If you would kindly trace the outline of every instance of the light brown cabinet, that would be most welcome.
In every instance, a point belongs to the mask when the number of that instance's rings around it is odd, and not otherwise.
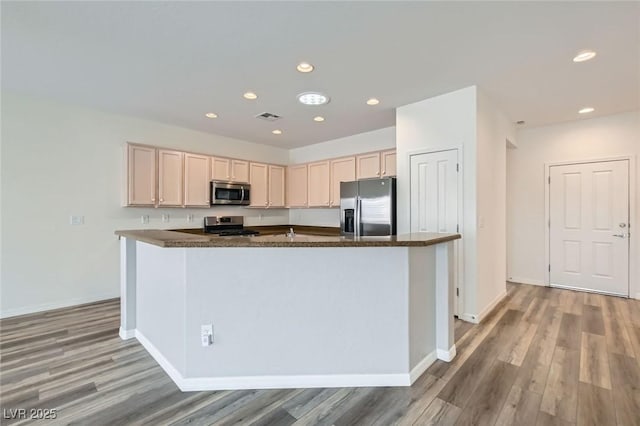
[[[127,174],[127,195],[125,204],[129,206],[154,206],[156,202],[156,189],[157,181],[156,158],[156,149],[151,147],[128,144],[126,152]]]
[[[286,185],[287,187],[287,207],[307,207],[308,181],[308,169],[306,164],[290,166],[287,169]]]
[[[396,150],[391,150],[387,151],[380,152],[381,162],[381,176],[383,177],[396,176],[397,172],[396,167]]]
[[[380,177],[380,157],[381,157],[379,152],[365,154],[356,156],[356,165],[357,171],[356,173],[357,179],[373,178]]]
[[[217,180],[244,183],[249,183],[250,181],[249,162],[244,160],[231,159],[219,157],[212,157],[211,164],[212,164],[211,171],[211,180]]]
[[[210,187],[209,183],[210,179],[210,164],[209,157],[202,155],[188,153],[184,153],[184,205],[190,207],[209,207]]]
[[[329,207],[330,199],[330,166],[329,161],[322,161],[308,164],[308,207]]]
[[[268,168],[268,199],[269,207],[285,207],[285,168],[281,166],[269,165]]]
[[[268,202],[269,191],[268,186],[268,165],[259,163],[250,163],[250,182],[251,186],[250,203],[250,207],[268,207]]]
[[[330,177],[330,198],[329,207],[338,207],[340,204],[340,183],[345,182],[354,181],[356,178],[356,157],[347,157],[345,158],[331,160],[330,165],[331,172]]]
[[[177,151],[158,149],[158,206],[164,206],[179,207],[183,205],[183,161],[184,153]]]

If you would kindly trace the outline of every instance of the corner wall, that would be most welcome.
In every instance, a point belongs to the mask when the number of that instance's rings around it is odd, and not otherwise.
[[[121,193],[123,174],[123,146],[127,141],[167,147],[196,152],[283,164],[288,164],[288,150],[213,135],[139,119],[2,92],[1,222],[2,232],[0,241],[2,249],[0,285],[1,298],[0,316],[4,317],[84,303],[119,296],[119,241],[113,233],[116,229],[174,228],[199,227],[205,215],[240,214],[246,216],[248,224],[283,224],[289,221],[288,210],[259,210],[238,208],[184,209],[121,208]],[[69,215],[84,215],[84,225],[69,226]],[[161,223],[162,212],[170,215],[170,223]],[[142,225],[140,215],[150,215],[150,222]],[[186,220],[188,214],[194,214],[194,221],[190,223]]]
[[[544,183],[545,163],[602,159],[620,156],[634,156],[636,160],[636,170],[635,193],[631,196],[633,204],[635,198],[636,216],[630,218],[632,229],[636,229],[640,223],[640,177],[638,171],[638,158],[640,154],[640,110],[624,113],[549,126],[520,130],[518,134],[518,148],[508,150],[507,161],[507,194],[508,228],[507,270],[509,279],[514,281],[532,284],[545,285],[545,224]],[[638,258],[630,257],[631,296],[640,299],[640,284]],[[637,254],[639,249],[638,238],[634,237],[630,241],[632,248],[631,255]]]

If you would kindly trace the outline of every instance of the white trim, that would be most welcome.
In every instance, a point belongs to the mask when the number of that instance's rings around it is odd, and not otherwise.
[[[477,315],[470,314],[466,313],[458,316],[460,320],[461,319],[467,322],[478,324],[496,307],[498,303],[502,301],[506,297],[507,293],[506,290],[501,293],[488,305]]]
[[[447,351],[441,349],[437,349],[437,358],[443,361],[448,362],[452,361],[455,357],[457,353],[457,350],[455,344]]]
[[[420,361],[416,365],[410,372],[409,375],[410,380],[410,384],[413,384],[437,359],[437,351],[433,351],[428,354]]]
[[[638,293],[636,293],[635,298],[635,299],[640,300],[640,292]]]
[[[412,377],[418,378],[435,360],[435,351],[428,355],[408,374],[403,373],[395,374],[363,374],[313,375],[267,376],[204,377],[185,378],[139,330],[135,330],[135,337],[176,384],[181,391],[235,390],[244,389],[272,389],[295,388],[340,387],[370,387],[409,386],[413,383]]]
[[[550,172],[550,167],[566,165],[595,163],[602,162],[627,160],[629,169],[629,218],[630,228],[633,229],[639,225],[631,222],[637,217],[636,210],[636,204],[638,201],[636,197],[636,155],[624,155],[619,156],[551,162],[545,162],[544,181],[545,223],[544,221],[545,235],[545,264],[550,266],[550,230],[548,225],[550,218],[550,186],[549,182]],[[639,248],[636,241],[632,234],[629,246],[629,256],[628,293],[624,297],[631,297],[635,287],[636,291],[640,289],[640,280],[638,276],[640,272],[631,260],[638,258],[637,252]],[[544,282],[546,286],[551,286],[550,277],[550,273],[547,266],[544,270],[545,279]]]
[[[517,277],[509,277],[508,281],[517,284],[524,284],[542,286],[547,286],[544,281],[527,278]]]
[[[119,335],[122,340],[127,340],[136,337],[136,330],[126,330],[121,327],[119,329]]]
[[[0,311],[0,318],[4,319],[16,316],[31,314],[36,313],[79,305],[97,302],[116,298],[120,297],[119,288],[118,291],[104,294],[71,299],[64,301],[34,305],[18,308],[4,310]]]

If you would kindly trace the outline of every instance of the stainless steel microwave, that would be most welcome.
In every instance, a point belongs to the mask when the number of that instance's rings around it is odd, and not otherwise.
[[[248,184],[235,183],[222,181],[210,181],[210,205],[250,205],[250,185]]]

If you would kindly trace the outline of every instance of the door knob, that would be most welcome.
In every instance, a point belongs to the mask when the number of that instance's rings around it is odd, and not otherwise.
[[[614,237],[624,238],[627,236],[624,234],[613,234]]]
[[[626,223],[620,223],[619,226],[621,228],[625,228],[627,226]]]

